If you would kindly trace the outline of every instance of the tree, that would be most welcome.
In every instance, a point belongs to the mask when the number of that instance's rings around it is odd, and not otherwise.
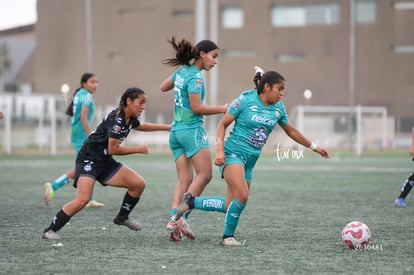
[[[8,46],[6,42],[4,42],[0,44],[0,91],[3,91],[4,89],[4,73],[9,70],[10,70],[12,63],[10,58],[9,57],[9,50]]]

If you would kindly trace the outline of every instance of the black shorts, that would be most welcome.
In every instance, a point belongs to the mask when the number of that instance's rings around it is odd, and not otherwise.
[[[104,161],[99,161],[84,159],[77,159],[76,163],[75,172],[75,176],[73,186],[77,189],[77,181],[80,176],[84,176],[92,178],[99,182],[104,186],[106,186],[106,182],[114,176],[123,165],[112,158]]]

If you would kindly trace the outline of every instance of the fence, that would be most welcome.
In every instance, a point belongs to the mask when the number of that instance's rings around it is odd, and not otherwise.
[[[4,114],[4,118],[0,122],[0,129],[2,132],[0,139],[1,150],[8,154],[22,151],[25,152],[40,152],[44,153],[55,154],[59,151],[74,150],[70,144],[70,118],[65,114],[66,104],[63,97],[47,94],[26,95],[12,94],[0,94],[0,109]],[[157,148],[165,148],[168,144],[168,132],[137,132],[133,131],[125,143],[130,145],[141,143],[153,145]],[[96,126],[108,112],[114,108],[113,106],[107,106],[103,107],[97,106],[92,127]],[[145,120],[145,114],[143,114],[140,119]]]

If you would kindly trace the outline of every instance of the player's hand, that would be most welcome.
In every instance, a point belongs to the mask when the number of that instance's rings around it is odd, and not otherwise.
[[[216,166],[220,166],[224,164],[225,159],[225,155],[224,152],[222,153],[218,153],[216,154],[216,158],[214,162],[214,163]]]
[[[329,157],[329,153],[324,149],[318,146],[314,151],[314,152],[318,153],[323,157],[326,159],[330,158]]]
[[[143,154],[147,154],[149,153],[149,149],[148,145],[141,145],[136,147],[137,149],[137,153]]]
[[[223,110],[222,114],[223,113],[226,113],[229,105],[229,103],[227,103],[222,106]]]

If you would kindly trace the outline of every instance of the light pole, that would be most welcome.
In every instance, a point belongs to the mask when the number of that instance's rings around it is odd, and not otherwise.
[[[85,0],[85,21],[86,41],[87,61],[87,68],[88,72],[93,72],[93,41],[92,20],[92,5],[91,0]]]
[[[355,89],[355,4],[354,0],[350,0],[349,13],[350,14],[349,19],[349,107],[348,130],[348,143],[349,151],[352,151],[352,142],[353,130],[352,124],[354,109],[355,101],[354,103]]]

